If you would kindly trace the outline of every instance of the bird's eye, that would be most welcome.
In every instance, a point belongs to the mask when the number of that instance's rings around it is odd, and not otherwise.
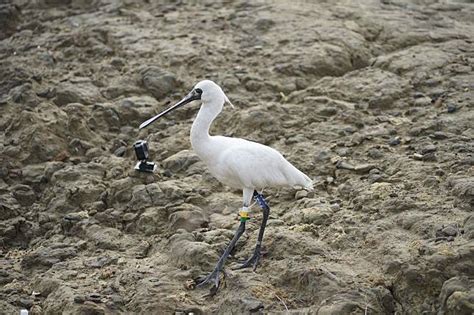
[[[201,94],[202,94],[203,91],[201,90],[203,89],[197,88],[195,89],[196,93]]]

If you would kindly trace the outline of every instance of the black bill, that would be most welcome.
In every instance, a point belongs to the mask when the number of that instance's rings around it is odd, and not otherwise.
[[[145,128],[159,118],[167,114],[175,109],[180,107],[195,100],[197,100],[201,99],[202,90],[200,89],[193,89],[186,97],[181,100],[181,101],[160,113],[144,122],[139,126],[139,129]]]

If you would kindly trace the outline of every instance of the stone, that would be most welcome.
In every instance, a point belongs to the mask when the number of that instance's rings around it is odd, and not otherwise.
[[[399,145],[401,142],[400,137],[392,137],[394,138],[390,138],[388,142],[388,144],[392,146]]]
[[[165,159],[162,163],[164,167],[174,173],[179,173],[177,172],[185,171],[192,165],[200,160],[198,156],[194,152],[190,150],[183,150]]]
[[[172,230],[184,229],[189,232],[193,231],[200,228],[206,227],[209,223],[208,220],[201,210],[195,210],[188,211],[190,210],[177,211],[171,214],[169,218],[170,226]]]
[[[464,276],[450,278],[443,283],[439,297],[439,302],[441,306],[440,311],[444,314],[472,314],[474,311],[474,305],[472,302],[474,298],[474,293],[472,289],[474,288],[474,281]]]
[[[21,13],[20,8],[12,3],[5,2],[5,3],[0,4],[0,40],[7,38],[13,34],[17,31],[17,26],[21,20]]]
[[[453,113],[457,111],[457,109],[458,109],[456,105],[452,104],[448,104],[447,108],[447,112],[449,113]]]
[[[398,76],[390,72],[375,68],[367,68],[350,72],[340,77],[328,77],[320,79],[314,86],[307,89],[302,92],[298,92],[294,97],[307,94],[314,95],[325,95],[334,99],[343,100],[349,102],[367,102],[370,108],[379,109],[385,109],[393,107],[395,100],[406,94],[409,89],[409,82],[405,79]],[[372,91],[378,91],[375,93]]]
[[[295,195],[295,199],[299,199],[306,198],[308,196],[308,192],[305,190],[300,190],[298,191],[297,191]]]
[[[54,103],[59,106],[64,106],[73,103],[79,103],[85,105],[90,105],[100,100],[100,93],[98,88],[89,82],[85,82],[73,84],[74,83],[65,82],[60,84],[56,87],[56,95],[54,99]]]
[[[118,147],[116,150],[115,150],[113,154],[118,157],[123,157],[127,151],[127,147],[123,146]]]
[[[177,265],[194,266],[198,265],[199,266],[212,268],[214,263],[218,258],[217,253],[212,249],[211,245],[203,242],[195,241],[191,233],[186,232],[182,230],[180,230],[169,238],[170,244],[170,258],[173,263]]]
[[[470,177],[450,177],[447,182],[449,187],[451,187],[453,195],[457,197],[457,202],[460,206],[472,209],[474,206],[474,178]]]
[[[180,86],[180,82],[178,80],[175,75],[165,70],[155,66],[148,66],[140,69],[140,82],[142,86],[156,98],[160,99],[175,91]]]
[[[30,83],[26,83],[22,85],[16,87],[12,89],[11,89],[9,94],[12,101],[19,104],[31,109],[34,108],[39,105],[40,102],[35,92],[33,91],[32,86]]]
[[[114,264],[115,264],[119,261],[117,257],[113,257],[106,255],[107,256],[93,257],[83,261],[84,266],[91,268],[100,268]]]
[[[469,215],[464,221],[464,226],[463,224],[464,232],[465,236],[469,239],[474,239],[474,215]]]
[[[443,236],[447,237],[451,236],[454,237],[458,235],[458,229],[457,227],[452,225],[448,225],[441,228],[436,232],[436,236]]]
[[[123,236],[122,232],[117,229],[113,228],[105,228],[101,226],[97,225],[92,225],[87,228],[87,232],[86,234],[87,238],[91,241],[93,245],[98,246],[96,247],[104,249],[115,250],[119,249],[124,245]]]
[[[33,204],[36,200],[37,199],[36,195],[30,186],[18,184],[13,187],[12,186],[13,194],[13,195],[22,206],[29,206]]]
[[[21,262],[22,267],[26,268],[37,267],[41,267],[43,266],[50,267],[60,262],[77,255],[77,251],[75,248],[67,246],[60,246],[56,248],[46,247],[40,247],[24,256]]]
[[[19,311],[18,306],[15,306],[11,304],[4,300],[0,300],[0,308],[4,314],[15,314],[19,313]]]
[[[332,211],[328,209],[322,208],[305,208],[307,209],[302,209],[302,221],[305,223],[310,223],[318,225],[324,225],[331,221],[330,220],[332,213]]]
[[[220,306],[220,312],[225,313],[254,314],[264,314],[264,304],[259,300],[252,297],[234,297],[229,299],[224,300]]]

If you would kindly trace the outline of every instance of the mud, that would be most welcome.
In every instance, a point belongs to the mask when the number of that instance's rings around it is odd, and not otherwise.
[[[228,1],[163,2],[120,0],[16,1],[0,3],[0,300],[0,314],[14,314],[25,308],[32,314],[207,314],[280,313],[303,314],[472,314],[474,310],[474,131],[473,127],[474,71],[474,4],[470,1]],[[256,272],[230,270],[233,265],[252,254],[262,213],[256,205],[245,235],[227,265],[225,284],[214,298],[205,297],[207,289],[194,289],[193,280],[211,271],[237,226],[236,214],[241,204],[241,193],[223,186],[213,179],[191,149],[188,132],[199,105],[187,106],[140,132],[138,125],[185,95],[198,80],[211,78],[223,87],[236,108],[225,107],[212,129],[212,133],[252,139],[276,148],[315,181],[315,191],[265,190],[271,209],[264,241],[265,254]],[[160,169],[154,174],[136,173],[133,142],[145,138]]]

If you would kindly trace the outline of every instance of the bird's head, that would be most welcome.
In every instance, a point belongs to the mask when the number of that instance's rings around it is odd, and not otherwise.
[[[205,80],[198,82],[188,95],[181,100],[181,101],[141,124],[139,128],[141,129],[147,126],[159,118],[176,109],[195,100],[201,100],[204,105],[211,104],[218,106],[220,110],[225,102],[229,103],[233,107],[234,107],[225,94],[219,85],[210,80]]]
[[[220,105],[225,103],[225,102],[229,103],[233,107],[233,105],[223,91],[221,87],[214,82],[210,80],[204,80],[197,83],[191,93],[195,92],[200,94],[200,100],[202,100],[203,104],[210,103],[211,101],[216,103]]]

